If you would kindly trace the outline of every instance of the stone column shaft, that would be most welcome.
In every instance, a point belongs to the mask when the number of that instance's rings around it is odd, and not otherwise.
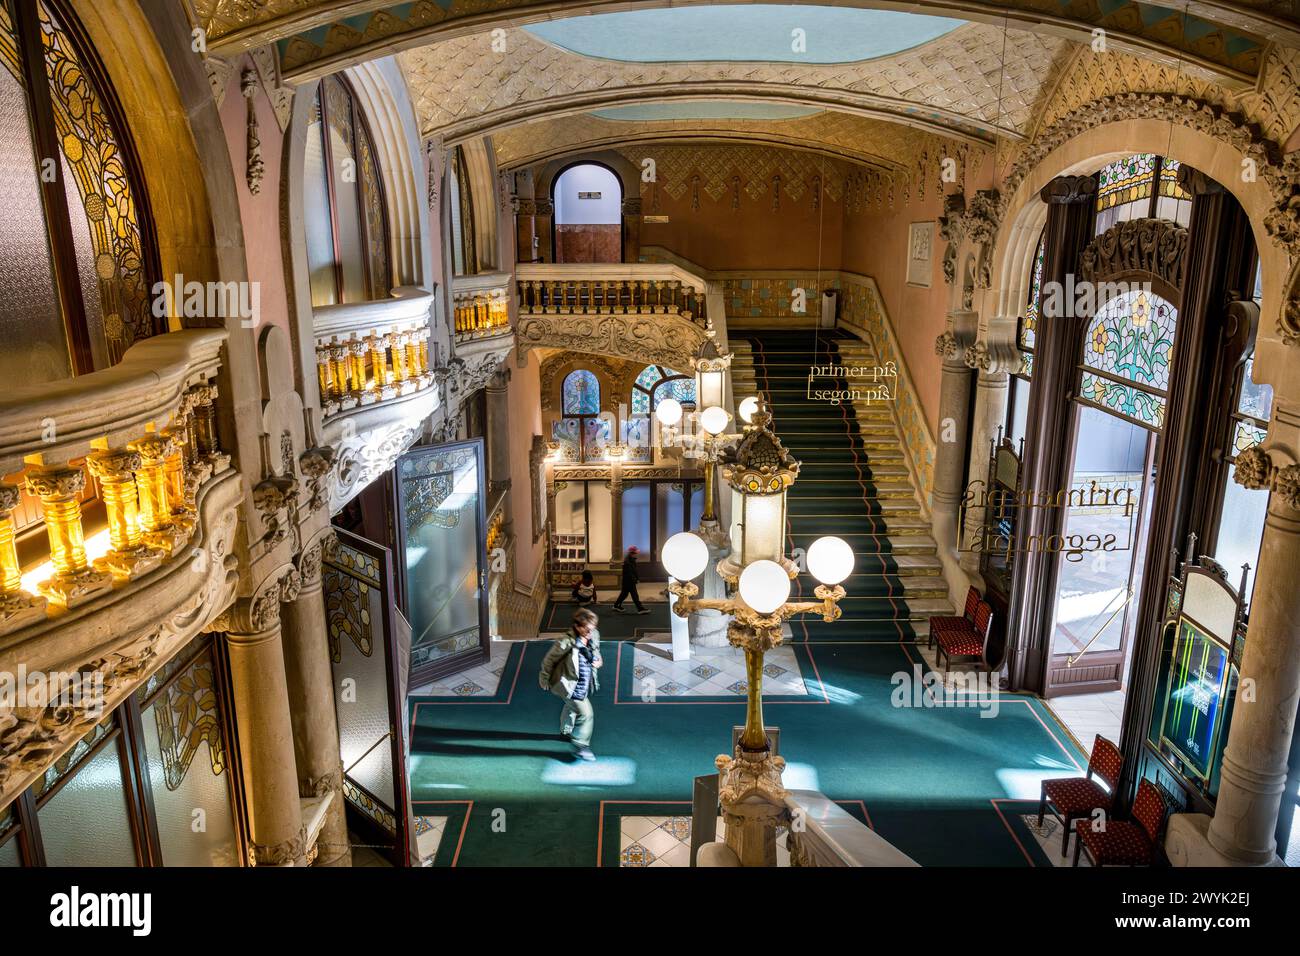
[[[232,698],[248,806],[251,858],[256,865],[288,866],[305,864],[305,835],[296,775],[293,734],[280,622],[275,612],[246,615],[235,626],[248,626],[247,633],[226,633],[231,676]],[[269,601],[278,605],[278,586],[272,594],[254,603],[260,610]]]
[[[333,791],[334,797],[318,839],[315,866],[351,866],[351,854],[345,815],[340,748],[328,643],[327,622],[321,579],[320,546],[316,545],[304,552],[301,589],[296,599],[281,605],[285,664],[299,796],[314,797]]]
[[[965,573],[958,564],[959,528],[959,509],[964,491],[964,462],[970,415],[970,378],[973,373],[966,361],[966,351],[974,341],[978,317],[973,311],[949,312],[949,328],[936,342],[936,352],[943,356],[939,418],[940,432],[936,456],[931,508],[933,531],[949,588],[949,599],[960,607],[968,583]]]

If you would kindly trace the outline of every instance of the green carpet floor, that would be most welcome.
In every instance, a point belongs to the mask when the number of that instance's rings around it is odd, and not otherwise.
[[[832,361],[833,340],[804,334],[754,338],[756,378],[772,400],[776,429],[804,466],[790,498],[790,546],[805,546],[819,534],[837,533],[854,545],[858,562],[840,622],[795,621],[794,638],[807,695],[765,700],[765,722],[780,728],[787,787],[820,789],[923,865],[1048,865],[1019,816],[1034,810],[1041,778],[1077,774],[1086,760],[1041,701],[1017,695],[998,694],[996,717],[980,707],[895,706],[898,686],[921,661],[875,491],[872,464],[851,411],[806,401],[802,381],[812,360]],[[497,695],[487,699],[412,699],[411,784],[416,813],[449,817],[437,860],[440,866],[615,866],[618,861],[619,818],[624,815],[688,816],[693,777],[713,771],[713,757],[729,748],[731,727],[744,721],[743,701],[712,698],[638,698],[632,672],[635,636],[668,628],[666,606],[651,604],[652,615],[623,617],[600,607],[606,665],[596,703],[595,763],[576,762],[557,730],[561,701],[538,687],[537,672],[549,642],[530,642],[512,647]],[[561,630],[573,608],[563,603],[547,608],[545,627]],[[811,594],[812,581],[801,575],[795,593]]]
[[[581,866],[612,865],[618,851],[616,818],[624,813],[688,815],[693,776],[710,772],[714,756],[728,748],[731,726],[744,722],[744,703],[661,698],[652,704],[638,699],[628,679],[633,651],[631,642],[607,641],[605,673],[596,699],[595,763],[576,762],[558,733],[559,700],[537,687],[537,671],[548,644],[540,640],[513,647],[497,698],[482,701],[437,699],[413,701],[411,780],[416,814],[451,815],[438,860],[440,864]],[[803,668],[809,696],[765,702],[766,723],[780,727],[787,786],[815,788],[840,801],[860,801],[873,828],[923,865],[1045,865],[1046,861],[1015,815],[1030,811],[1042,777],[1073,775],[1085,759],[1038,700],[1000,694],[997,716],[983,718],[978,707],[894,707],[895,674],[910,674],[919,656],[910,644],[808,643]]]

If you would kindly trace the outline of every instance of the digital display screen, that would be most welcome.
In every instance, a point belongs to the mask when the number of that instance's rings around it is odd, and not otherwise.
[[[1189,771],[1205,780],[1209,777],[1223,709],[1229,663],[1229,650],[1183,616],[1180,620],[1171,660],[1161,732],[1161,741],[1185,762]]]

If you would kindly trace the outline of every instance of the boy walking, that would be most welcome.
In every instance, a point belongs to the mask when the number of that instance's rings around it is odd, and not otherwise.
[[[566,700],[561,715],[561,733],[572,740],[577,757],[585,761],[592,761],[596,759],[590,747],[594,726],[594,712],[590,697],[599,688],[597,672],[602,665],[597,615],[588,609],[579,609],[573,616],[571,628],[553,644],[543,660],[539,675],[539,686]]]

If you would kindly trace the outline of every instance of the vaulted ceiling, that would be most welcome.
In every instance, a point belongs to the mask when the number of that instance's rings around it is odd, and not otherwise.
[[[572,14],[691,5],[689,0],[585,0],[580,4],[558,4],[550,0],[420,0],[396,3],[386,0],[182,0],[196,25],[205,31],[209,49],[220,54],[276,43],[287,76],[320,76],[364,60],[446,38],[545,21]],[[1164,5],[1131,0],[923,0],[838,0],[834,6],[901,10],[1033,30],[1082,42],[1092,42],[1096,28],[1104,29],[1113,48],[1181,62],[1222,80],[1249,84],[1258,73],[1268,42],[1300,47],[1300,10],[1292,0],[1170,0]]]
[[[421,132],[445,145],[491,136],[498,167],[509,169],[593,149],[725,141],[809,150],[875,170],[914,172],[920,160],[956,154],[975,157],[1010,148],[1033,135],[1089,55],[1120,63],[1131,74],[1150,68],[1177,79],[1171,90],[1202,83],[1232,96],[1249,95],[1274,47],[1300,47],[1300,4],[1292,0],[1184,0],[1181,8],[1127,0],[1017,0],[996,4],[975,0],[833,0],[782,5],[682,0],[589,0],[571,5],[535,0],[422,0],[388,5],[374,0],[181,0],[217,55],[275,42],[287,82],[307,80],[370,58],[396,53],[411,91]]]

